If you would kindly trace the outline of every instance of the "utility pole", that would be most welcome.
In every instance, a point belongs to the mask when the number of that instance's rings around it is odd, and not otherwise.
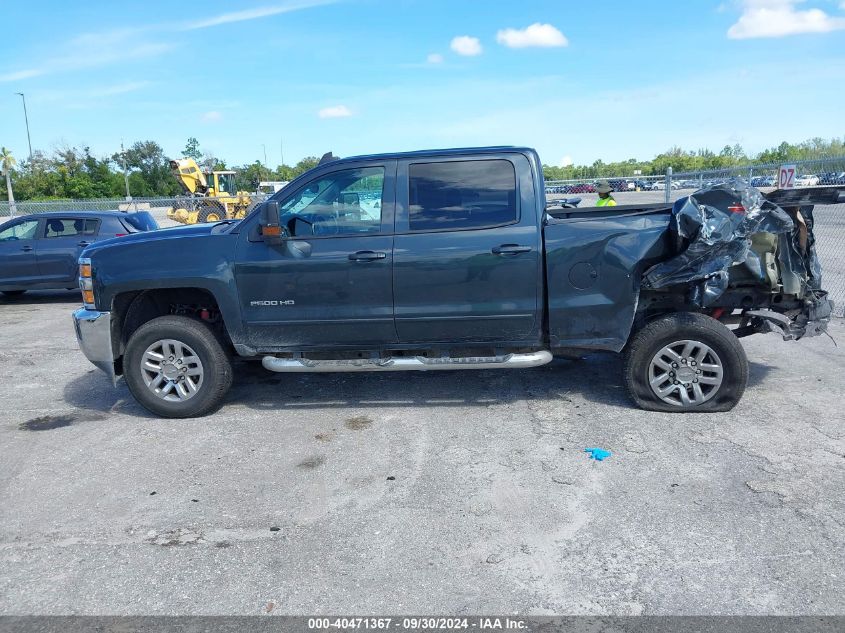
[[[28,121],[28,116],[25,99],[25,95],[21,92],[22,93],[14,93],[21,96],[23,104],[28,142],[29,152],[30,166],[31,168],[33,158],[29,126]]]
[[[121,156],[123,164],[123,169],[124,177],[126,192],[126,201],[128,202],[132,200],[129,187],[128,173],[127,170],[126,157],[123,140],[122,138],[121,143]]]
[[[285,165],[284,159],[283,148],[283,140],[284,139],[280,138],[280,149],[281,165]]]
[[[267,165],[267,161],[266,144],[262,144],[264,159],[264,165],[267,175],[268,179],[269,177],[269,169]]]

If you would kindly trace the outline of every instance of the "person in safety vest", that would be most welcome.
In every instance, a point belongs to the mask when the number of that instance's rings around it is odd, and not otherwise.
[[[614,206],[618,204],[610,194],[613,189],[607,180],[599,180],[596,186],[596,190],[599,194],[599,198],[596,204],[597,207]]]

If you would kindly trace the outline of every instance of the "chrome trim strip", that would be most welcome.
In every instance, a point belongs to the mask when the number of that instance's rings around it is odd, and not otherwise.
[[[549,363],[553,357],[551,352],[543,350],[529,353],[515,354],[492,357],[430,358],[419,356],[376,359],[320,360],[281,358],[266,355],[261,361],[264,368],[274,372],[291,373],[356,372],[379,371],[425,371],[440,370],[527,368],[540,366]]]

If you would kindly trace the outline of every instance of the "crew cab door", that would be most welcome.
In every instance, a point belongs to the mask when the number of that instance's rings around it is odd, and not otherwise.
[[[393,316],[392,267],[393,263],[393,231],[396,161],[349,163],[321,169],[311,180],[291,191],[286,188],[274,197],[280,204],[280,222],[288,235],[279,246],[263,243],[257,229],[257,218],[251,218],[252,226],[241,229],[234,269],[246,334],[251,345],[260,350],[374,346],[395,343],[396,337]]]
[[[98,218],[69,216],[60,218],[52,217],[45,218],[38,241],[37,251],[38,265],[42,281],[46,282],[67,283],[69,288],[76,286],[78,275],[78,259],[83,249],[96,240],[100,222]]]
[[[400,161],[397,177],[397,228],[394,246],[394,301],[397,332],[401,343],[539,343],[541,326],[542,248],[536,197],[530,164],[525,155],[506,153]]]
[[[38,219],[23,219],[6,223],[0,230],[0,286],[10,286],[18,284],[26,284],[39,281],[39,272],[36,253],[36,237],[39,223]]]

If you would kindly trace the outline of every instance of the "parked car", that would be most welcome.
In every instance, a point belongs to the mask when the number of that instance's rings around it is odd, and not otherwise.
[[[666,185],[665,180],[657,180],[653,182],[653,190],[658,190],[663,191],[666,189]],[[671,190],[679,190],[681,187],[681,183],[675,180],[671,180]]]
[[[841,185],[845,184],[845,172],[829,172],[819,176],[819,185]]]
[[[78,286],[77,260],[84,248],[98,241],[158,229],[156,221],[148,212],[126,213],[114,212],[52,212],[23,216],[11,219],[0,226],[0,292],[9,297],[18,296],[30,289],[72,289]]]
[[[595,193],[595,185],[591,183],[578,183],[569,186],[567,193]]]
[[[778,331],[787,341],[824,332],[832,306],[812,275],[818,263],[814,250],[799,251],[798,228],[779,207],[756,201],[772,237],[735,267],[736,254],[746,252],[757,219],[741,205],[761,194],[725,186],[693,194],[698,200],[630,207],[546,209],[541,162],[534,149],[501,147],[361,156],[325,162],[302,175],[244,219],[136,234],[87,246],[79,262],[84,307],[72,315],[82,352],[112,378],[122,375],[135,399],[150,411],[169,418],[205,415],[220,405],[237,369],[232,356],[260,361],[267,370],[284,373],[527,368],[547,364],[557,354],[625,350],[624,380],[632,400],[644,409],[670,411],[727,411],[740,400],[748,379],[748,361],[737,337]],[[349,192],[383,199],[375,213],[358,213]],[[700,205],[706,205],[721,229],[713,234],[700,230]],[[812,199],[801,200],[801,212],[811,219]],[[805,239],[813,240],[811,221],[806,225]],[[722,320],[739,325],[731,331]]]
[[[819,185],[820,181],[819,176],[811,174],[807,174],[798,176],[795,180],[795,186],[799,187],[814,186]]]
[[[751,185],[758,188],[776,187],[776,178],[773,176],[758,176],[753,178],[749,181]]]

